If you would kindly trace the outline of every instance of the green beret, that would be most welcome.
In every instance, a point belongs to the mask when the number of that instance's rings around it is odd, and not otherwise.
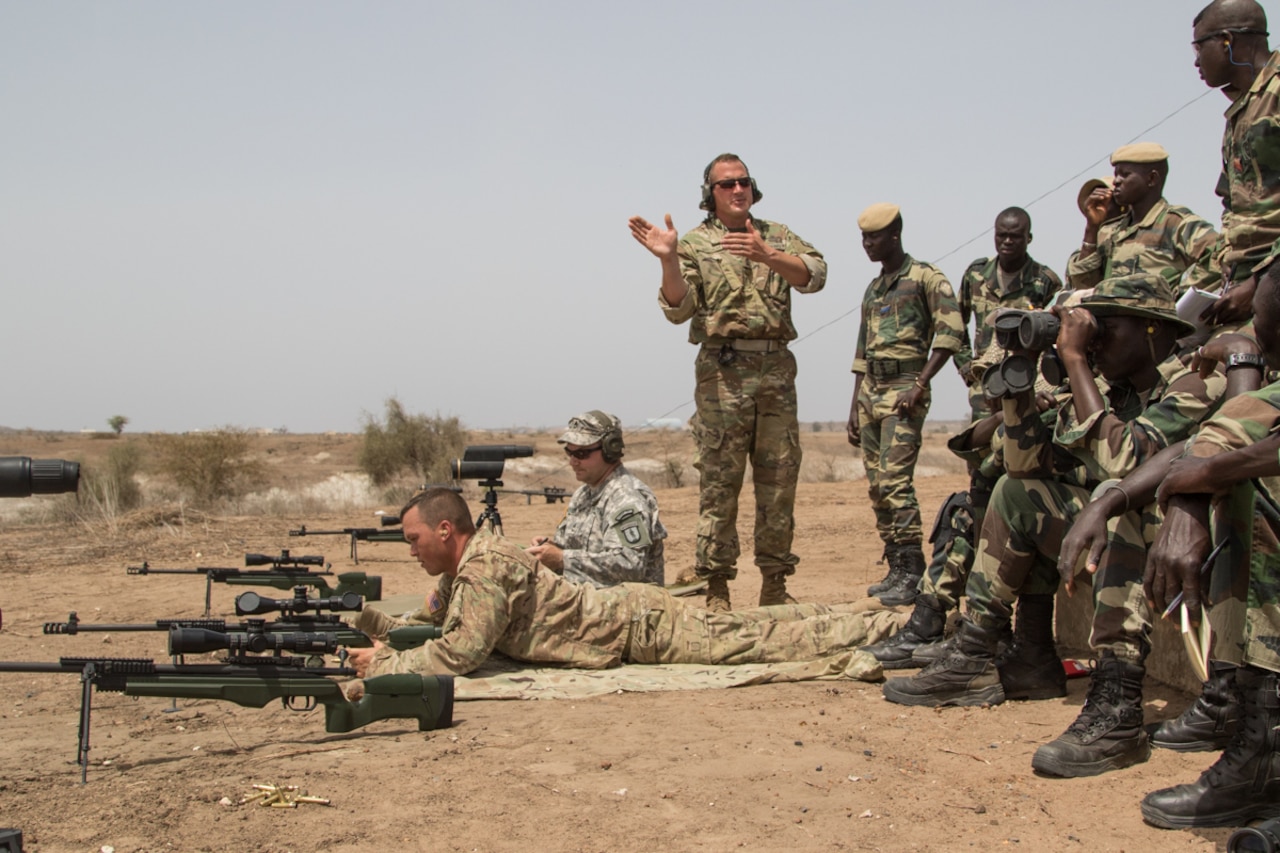
[[[889,203],[876,203],[866,208],[858,217],[857,224],[862,232],[869,233],[880,231],[892,225],[894,221],[900,217],[900,209],[897,205]]]
[[[1123,146],[1115,150],[1111,156],[1110,162],[1113,166],[1120,163],[1134,163],[1141,164],[1168,161],[1168,152],[1161,144],[1149,142],[1141,142]]]
[[[1175,324],[1185,334],[1196,330],[1193,325],[1182,320],[1177,316],[1175,295],[1168,282],[1161,276],[1153,274],[1136,274],[1105,279],[1094,288],[1092,294],[1081,300],[1080,306],[1087,309],[1097,317],[1124,315],[1147,317]]]

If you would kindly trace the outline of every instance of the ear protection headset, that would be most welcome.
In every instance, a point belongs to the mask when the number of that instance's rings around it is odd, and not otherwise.
[[[607,427],[607,431],[601,440],[602,457],[606,463],[614,463],[620,461],[624,454],[624,443],[620,423],[613,417],[599,410],[593,410],[588,414],[600,424]]]
[[[712,185],[710,181],[710,176],[712,169],[716,162],[725,162],[729,159],[737,160],[746,168],[746,164],[734,155],[728,154],[723,154],[711,161],[704,170],[703,181],[701,188],[701,202],[698,207],[711,213],[715,213],[715,204]],[[755,179],[748,174],[751,183],[753,200],[753,204],[760,201],[763,196],[756,183]]]

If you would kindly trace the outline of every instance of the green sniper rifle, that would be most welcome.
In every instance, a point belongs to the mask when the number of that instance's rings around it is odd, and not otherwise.
[[[323,578],[335,576],[322,556],[291,556],[288,550],[282,550],[279,557],[246,553],[245,566],[271,565],[272,569],[249,571],[236,568],[200,567],[189,569],[153,568],[146,561],[140,566],[127,567],[128,575],[176,574],[183,575],[206,575],[205,616],[209,617],[211,610],[211,589],[214,582],[232,585],[258,585],[281,589],[291,589],[299,584],[314,587],[322,594],[342,594],[353,593],[371,601],[381,600],[381,576],[369,576],[363,572],[349,572],[338,574],[336,587],[331,587]],[[323,566],[325,571],[310,571],[306,566]]]

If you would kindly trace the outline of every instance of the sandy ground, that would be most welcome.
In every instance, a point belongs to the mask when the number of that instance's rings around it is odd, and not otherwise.
[[[823,682],[695,692],[615,695],[581,701],[459,702],[453,728],[423,733],[402,721],[382,721],[352,735],[325,735],[320,711],[295,715],[281,708],[248,709],[216,701],[184,701],[170,714],[168,701],[101,693],[95,698],[92,763],[83,787],[74,761],[79,685],[75,676],[0,673],[0,825],[23,829],[27,851],[254,851],[723,850],[1220,850],[1230,831],[1166,832],[1144,825],[1137,806],[1144,792],[1194,778],[1214,757],[1157,751],[1147,764],[1094,779],[1056,781],[1032,774],[1030,755],[1074,720],[1087,684],[1077,679],[1067,700],[1008,704],[992,709],[913,709],[884,702],[877,684]],[[339,540],[290,540],[284,532],[302,521],[315,526],[368,525],[368,514],[305,518],[223,517],[139,511],[115,527],[12,526],[0,532],[0,659],[55,661],[60,655],[164,657],[163,639],[154,633],[43,637],[40,624],[77,611],[84,621],[132,622],[201,614],[203,583],[195,578],[127,577],[123,567],[147,559],[154,565],[238,565],[244,551],[326,553],[339,571],[352,568]],[[795,549],[803,559],[791,588],[802,601],[851,601],[884,572],[862,482],[801,484]],[[696,488],[658,491],[668,529],[668,580],[691,561]],[[387,595],[427,588],[403,544],[363,545],[360,568],[384,576]],[[500,503],[508,536],[522,540],[551,530],[564,509],[508,496]],[[298,786],[333,803],[281,809],[234,805],[258,782]],[[1147,682],[1147,719],[1175,716],[1189,697]],[[952,472],[920,480],[922,503],[932,508],[964,481]],[[731,585],[735,603],[753,603],[760,580],[750,568]],[[237,587],[214,590],[214,612],[230,616]]]

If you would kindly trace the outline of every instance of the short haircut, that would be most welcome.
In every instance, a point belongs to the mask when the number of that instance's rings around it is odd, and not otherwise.
[[[996,218],[995,222],[998,223],[1002,220],[1007,219],[1016,218],[1025,223],[1029,232],[1031,229],[1031,219],[1028,212],[1022,208],[1014,206],[1015,207],[1009,207],[1000,212]]]
[[[706,167],[704,171],[704,183],[709,183],[711,174],[716,164],[729,162],[738,163],[750,174],[749,168],[741,158],[737,155],[732,153],[726,152],[715,157]]]
[[[414,495],[402,509],[400,515],[402,520],[410,511],[416,511],[421,521],[433,527],[444,521],[449,521],[458,532],[465,534],[474,534],[476,529],[468,506],[461,496],[447,488],[436,487],[427,489]]]

